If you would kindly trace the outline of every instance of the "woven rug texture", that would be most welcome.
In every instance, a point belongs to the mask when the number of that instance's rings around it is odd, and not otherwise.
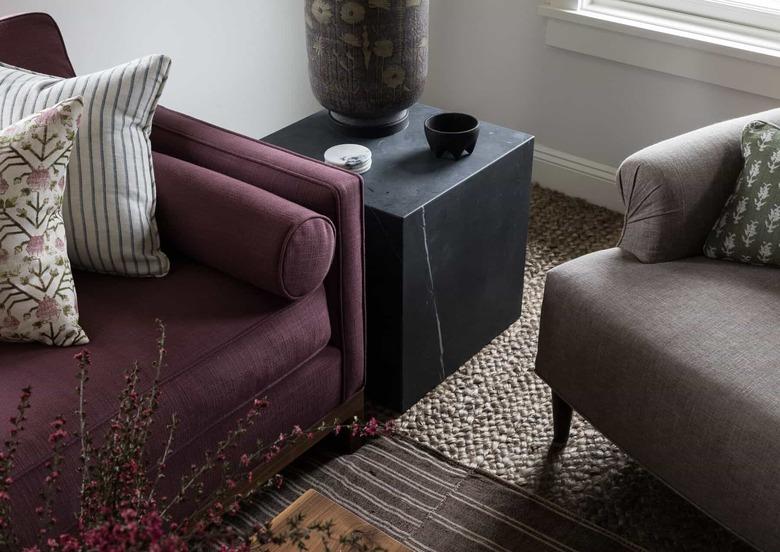
[[[623,218],[617,213],[535,186],[532,195],[522,317],[400,418],[402,433],[468,466],[477,467],[559,504],[578,516],[607,529],[646,549],[662,551],[730,551],[753,550],[650,475],[576,413],[568,446],[555,456],[548,453],[553,431],[549,388],[533,373],[538,327],[546,272],[557,265],[590,252],[615,246],[618,239]]]
[[[279,490],[268,490],[253,497],[249,505],[232,522],[238,528],[245,532],[274,516],[311,488],[341,505],[410,548],[420,552],[642,552],[641,548],[593,524],[578,518],[559,506],[475,468],[467,468],[410,439],[401,437],[382,437],[366,444],[354,454],[341,454],[322,446],[301,458],[285,471],[285,485]],[[316,545],[317,537],[309,542]]]

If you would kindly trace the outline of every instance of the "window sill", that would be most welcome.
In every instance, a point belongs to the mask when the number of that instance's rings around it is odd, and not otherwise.
[[[780,99],[780,37],[779,33],[777,43],[765,38],[758,43],[737,41],[739,34],[687,23],[671,22],[667,25],[657,18],[636,18],[590,10],[559,8],[543,4],[538,10],[539,14],[548,18],[545,43],[551,46],[610,60],[773,98]]]

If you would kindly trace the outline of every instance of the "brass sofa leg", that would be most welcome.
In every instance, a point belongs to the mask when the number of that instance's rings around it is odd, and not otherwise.
[[[573,411],[572,407],[563,400],[563,399],[553,391],[552,396],[552,401],[554,432],[553,445],[557,447],[564,447],[567,443],[570,432],[571,423]]]

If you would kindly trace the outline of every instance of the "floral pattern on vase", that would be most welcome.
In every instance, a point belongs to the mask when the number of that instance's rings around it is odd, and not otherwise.
[[[72,98],[23,119],[0,132],[0,252],[0,340],[16,342],[35,341],[58,346],[82,345],[89,341],[79,323],[75,286],[66,249],[66,236],[62,213],[65,176],[83,106],[82,98]]]
[[[707,238],[703,253],[708,257],[752,264],[780,266],[780,127],[761,121],[754,121],[747,125],[742,135],[742,152],[744,160],[744,167],[734,192],[727,201],[721,214]]]
[[[320,103],[331,112],[354,119],[375,120],[391,117],[404,111],[416,102],[423,90],[428,70],[428,0],[306,0],[306,20],[310,79],[313,92]]]

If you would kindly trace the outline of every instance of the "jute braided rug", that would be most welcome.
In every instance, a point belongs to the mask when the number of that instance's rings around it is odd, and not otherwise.
[[[557,503],[575,514],[650,550],[723,551],[751,549],[649,474],[581,418],[575,417],[569,445],[558,455],[548,455],[552,431],[549,388],[533,373],[545,273],[554,266],[587,253],[616,245],[623,219],[616,213],[535,186],[532,198],[522,317],[399,419],[403,433],[462,463],[482,469]]]

